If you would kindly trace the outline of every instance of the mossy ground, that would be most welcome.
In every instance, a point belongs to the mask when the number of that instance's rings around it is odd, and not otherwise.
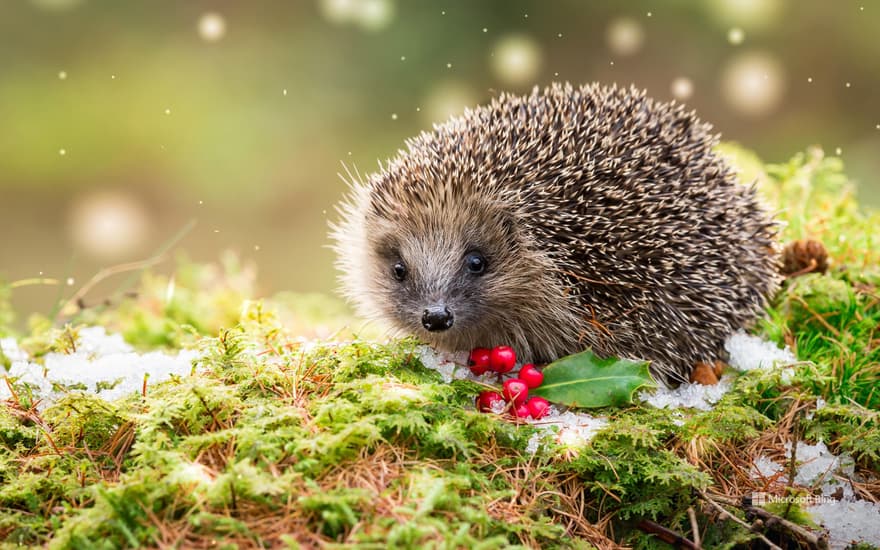
[[[336,346],[347,326],[356,326],[332,300],[288,295],[252,302],[252,276],[231,258],[220,267],[183,264],[173,280],[145,273],[136,297],[113,297],[113,306],[79,310],[66,328],[56,320],[34,319],[20,343],[33,357],[70,347],[78,324],[102,324],[142,349],[196,347],[203,351],[193,376],[147,386],[143,393],[112,403],[75,391],[39,412],[24,388],[17,387],[16,398],[0,406],[0,547],[48,545],[55,548],[190,547],[561,548],[665,547],[646,531],[646,520],[683,535],[692,536],[691,508],[705,548],[746,546],[756,536],[734,522],[721,520],[701,499],[701,492],[738,497],[756,491],[774,491],[748,474],[755,456],[780,457],[787,439],[824,440],[832,450],[854,456],[861,494],[880,499],[880,330],[878,215],[859,212],[839,160],[811,150],[784,165],[764,166],[745,151],[724,148],[781,213],[785,241],[808,237],[824,242],[832,260],[831,272],[788,280],[756,332],[792,347],[801,361],[786,382],[778,371],[743,374],[715,409],[704,413],[658,410],[643,406],[601,411],[610,423],[586,446],[568,447],[550,442],[533,455],[525,451],[534,428],[473,411],[476,384],[461,381],[447,384],[417,361],[413,340],[377,345],[364,338]],[[0,331],[10,332],[9,285],[0,287]],[[301,336],[325,338],[327,345],[303,346]]]

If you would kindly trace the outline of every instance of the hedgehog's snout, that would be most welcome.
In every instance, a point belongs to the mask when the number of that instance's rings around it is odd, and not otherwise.
[[[433,332],[444,331],[452,327],[454,322],[454,317],[453,312],[448,309],[445,305],[434,305],[425,309],[422,315],[422,324],[426,330]]]

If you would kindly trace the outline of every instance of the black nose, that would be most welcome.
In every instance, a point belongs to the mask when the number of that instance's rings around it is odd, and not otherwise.
[[[454,318],[452,313],[446,306],[433,306],[424,310],[422,317],[422,325],[429,331],[441,331],[449,329],[453,324]]]

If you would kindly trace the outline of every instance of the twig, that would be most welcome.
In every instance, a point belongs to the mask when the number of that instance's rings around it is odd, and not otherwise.
[[[50,316],[54,321],[60,315],[73,315],[80,309],[78,305],[82,299],[96,284],[113,275],[130,271],[142,270],[152,266],[162,261],[170,249],[187,235],[196,224],[195,220],[191,220],[179,231],[156,251],[151,257],[144,260],[117,265],[102,269],[74,294],[59,308],[57,303]],[[117,289],[119,293],[132,284],[133,279],[130,277]]]
[[[796,409],[793,421],[792,432],[791,455],[789,463],[788,480],[788,485],[794,484],[797,473],[797,449],[799,438],[800,417],[801,411]],[[790,498],[787,503],[783,517],[788,517],[793,502]],[[795,406],[796,407],[798,403],[796,401]]]
[[[700,497],[718,512],[722,519],[729,519],[739,524],[755,534],[772,550],[781,550],[783,549],[773,543],[762,534],[755,532],[752,525],[730,513],[714,500],[708,496],[705,492],[699,491]]]
[[[8,388],[13,401],[17,406],[21,407],[19,397],[8,376],[8,375],[4,374],[3,379],[6,384]]]
[[[762,508],[753,506],[744,507],[746,512],[766,520],[765,524],[769,526],[773,524],[777,524],[784,529],[795,535],[806,543],[812,548],[823,550],[828,548],[828,543],[825,535],[817,535],[794,523],[782,517],[772,513]]]
[[[811,272],[818,267],[818,261],[814,258],[810,258],[810,262],[809,265],[797,271],[785,275],[784,278],[788,279],[797,277]]]
[[[836,337],[840,338],[841,335],[839,330],[830,325],[826,319],[811,308],[805,300],[799,296],[793,294],[790,296],[809,312],[813,317]]]
[[[682,535],[678,533],[649,520],[641,520],[638,524],[638,528],[645,532],[650,534],[668,544],[673,545],[678,548],[685,548],[689,550],[699,550],[699,546]]]
[[[87,283],[74,293],[60,309],[59,314],[65,316],[73,315],[80,309],[77,305],[86,294],[96,285],[105,279],[120,273],[148,268],[159,263],[164,259],[163,256],[156,256],[145,260],[121,264],[102,269],[90,279]]]
[[[687,512],[691,525],[693,536],[693,543],[697,548],[701,548],[701,537],[699,531],[699,527],[696,516],[695,511],[693,507],[688,507]]]

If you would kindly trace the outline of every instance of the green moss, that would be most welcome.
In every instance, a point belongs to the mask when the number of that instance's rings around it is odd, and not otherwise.
[[[866,467],[876,471],[880,470],[880,412],[851,404],[827,405],[816,411],[813,416],[805,421],[805,435],[812,440],[827,441],[838,451],[849,453]]]
[[[0,452],[5,451],[11,454],[21,452],[34,447],[40,437],[39,430],[32,422],[24,421],[20,416],[12,414],[12,409],[4,407],[0,407]]]
[[[876,408],[880,403],[880,394],[876,390],[876,381],[880,375],[880,350],[876,338],[876,328],[880,322],[880,305],[875,287],[852,282],[849,277],[839,273],[831,275],[813,274],[797,278],[789,282],[774,302],[772,314],[764,325],[764,332],[781,344],[790,340],[799,359],[809,361],[813,364],[799,367],[809,373],[800,379],[814,392],[832,402],[845,402],[852,400],[869,408]]]
[[[579,456],[571,463],[571,468],[583,476],[591,492],[598,497],[614,495],[614,499],[604,499],[598,514],[613,513],[623,520],[642,518],[675,518],[676,523],[684,519],[683,515],[693,496],[693,490],[708,487],[711,478],[673,452],[670,446],[674,431],[662,418],[660,423],[651,422],[666,415],[662,412],[635,410],[621,414],[598,433],[588,445],[578,451]]]

